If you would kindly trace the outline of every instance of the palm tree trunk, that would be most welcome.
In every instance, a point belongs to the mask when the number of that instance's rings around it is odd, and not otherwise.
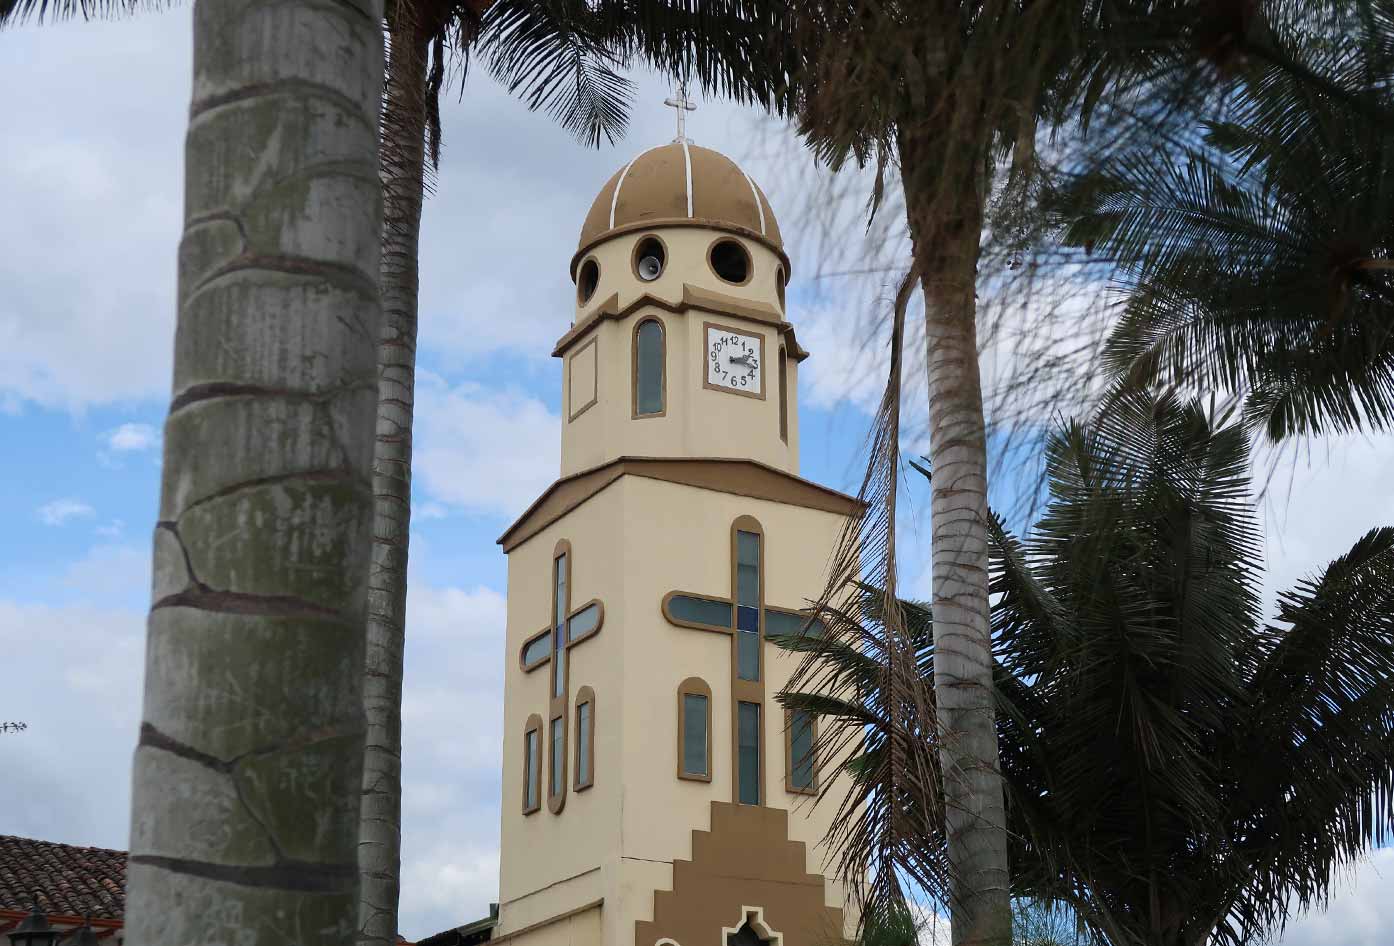
[[[359,944],[393,946],[399,931],[401,791],[401,710],[409,533],[412,436],[418,305],[418,248],[424,188],[427,60],[429,37],[415,22],[415,4],[397,3],[392,15],[382,131],[381,171],[384,200],[381,275],[383,317],[378,345],[378,400],[376,438],[373,461],[374,527],[368,597],[367,650],[364,678],[364,707],[368,726],[364,765],[359,846],[360,893]]]
[[[1004,804],[994,712],[988,594],[988,517],[985,425],[976,341],[976,270],[983,215],[982,197],[977,188],[979,162],[970,156],[945,154],[953,142],[972,155],[970,137],[919,130],[901,133],[898,140],[912,242],[924,294],[930,431],[932,550],[932,603],[935,661],[934,680],[944,782],[948,852],[954,887],[950,908],[953,946],[1010,946],[1012,929]],[[939,176],[952,166],[963,170],[955,187]]]
[[[382,65],[380,0],[323,4],[296,0],[199,0],[194,11],[194,80],[186,152],[185,227],[180,249],[173,389],[166,425],[160,512],[154,535],[152,604],[148,624],[143,721],[135,754],[127,941],[144,946],[226,943],[343,946],[355,933],[358,896],[355,862],[364,738],[362,695],[365,594],[371,530],[371,423],[376,393],[373,358],[379,318],[378,277],[381,207],[376,155]]]

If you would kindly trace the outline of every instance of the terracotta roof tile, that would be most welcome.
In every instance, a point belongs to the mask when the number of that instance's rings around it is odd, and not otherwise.
[[[29,910],[32,905],[32,892],[38,890],[40,908],[47,914],[124,921],[127,852],[94,847],[76,846],[0,834],[0,910]],[[407,940],[398,937],[398,946],[413,946]]]
[[[81,847],[0,834],[0,909],[28,910],[32,903],[32,891],[39,890],[39,906],[47,913],[120,920],[124,914],[126,852],[93,847]]]

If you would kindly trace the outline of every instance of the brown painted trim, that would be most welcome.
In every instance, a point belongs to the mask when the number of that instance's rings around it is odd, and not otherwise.
[[[774,252],[791,273],[789,258],[782,246],[756,230],[717,219],[690,217],[674,217],[670,218],[652,218],[621,225],[605,230],[597,237],[581,245],[573,256],[568,268],[571,278],[575,281],[579,263],[584,256],[600,244],[617,237],[638,231],[675,227],[681,228],[690,227],[712,230],[718,230],[756,241]],[[772,213],[767,207],[766,212],[768,218]]]
[[[576,270],[577,274],[575,281],[577,288],[577,301],[578,307],[583,306],[591,300],[589,298],[583,299],[580,296],[581,289],[580,284],[580,272],[586,262],[592,262],[596,263],[597,277],[596,291],[598,289],[601,272],[598,260],[591,256],[579,263]]]
[[[536,713],[528,717],[524,731],[522,762],[523,788],[521,800],[523,815],[530,815],[540,809],[543,795],[540,778],[545,767],[543,755],[546,743],[542,728],[542,717]],[[537,803],[529,807],[528,800],[529,774],[528,768],[527,734],[537,732],[538,757],[536,766],[531,775],[537,782]]]
[[[530,673],[551,661],[551,638],[552,630],[550,626],[527,638],[520,647],[518,653],[518,661],[520,669],[525,673]],[[524,655],[532,643],[543,637],[549,638],[549,645],[546,656],[528,665],[524,659]]]
[[[812,730],[812,785],[808,788],[798,788],[793,785],[792,778],[794,763],[792,744],[792,732],[793,710],[785,708],[784,713],[785,789],[788,793],[804,795],[818,795],[819,773],[816,747],[817,743],[818,723],[818,715],[801,711],[809,714]]]
[[[708,783],[712,782],[714,733],[713,724],[713,701],[711,688],[702,678],[693,676],[683,680],[679,685],[677,691],[676,775],[678,779],[704,782]],[[685,722],[686,707],[684,697],[689,694],[705,696],[706,700],[706,775],[700,775],[685,772],[683,767],[684,751],[683,739],[686,727]]]
[[[778,411],[780,440],[787,445],[788,441],[789,400],[788,391],[787,364],[787,353],[785,347],[782,343],[779,347],[779,355],[777,367],[777,382],[779,390],[779,400]]]
[[[752,333],[746,330],[705,320],[702,327],[702,343],[699,354],[701,361],[700,369],[704,389],[739,395],[760,400],[766,400],[766,382],[765,341],[763,333]],[[759,354],[759,380],[760,388],[758,392],[738,389],[719,384],[713,384],[709,379],[709,353],[710,337],[709,332],[713,329],[754,339],[758,342]]]
[[[557,480],[496,540],[508,553],[582,504],[621,476],[632,475],[682,484],[704,489],[850,516],[859,511],[861,504],[854,498],[758,461],[740,458],[699,457],[687,458],[661,458],[625,456]]]
[[[502,936],[490,938],[489,943],[500,943],[522,937],[538,930],[572,918],[590,911],[603,908],[604,898],[600,898],[545,920],[539,921]]]
[[[578,792],[591,788],[595,781],[595,736],[596,702],[595,693],[592,687],[587,685],[580,688],[575,699],[575,717],[577,721],[577,728],[574,763],[575,775],[574,790]],[[590,777],[583,783],[580,779],[582,767],[580,722],[581,716],[580,707],[588,703],[590,708],[588,725],[586,763],[585,767]]]
[[[598,598],[592,598],[572,610],[567,616],[568,629],[572,619],[591,605],[596,605],[599,613],[596,626],[593,630],[580,637],[573,640],[569,635],[565,646],[569,648],[581,642],[586,641],[599,634],[603,628],[605,619],[605,607],[603,601]]]
[[[547,727],[548,766],[547,805],[552,814],[558,814],[566,807],[569,724],[568,702],[570,665],[569,654],[567,654],[559,671],[554,662],[548,682],[549,708]],[[554,545],[553,556],[551,610],[554,637],[552,652],[554,656],[559,649],[565,653],[568,648],[565,639],[565,617],[571,613],[571,598],[574,568],[574,557],[571,543],[563,537]],[[559,603],[556,596],[557,578],[556,563],[563,555],[565,564],[564,581],[566,600]],[[558,604],[563,617],[562,625],[557,627]],[[559,775],[552,770],[559,763],[561,767]],[[561,742],[559,747],[552,745],[557,741]],[[556,725],[557,720],[561,721],[560,729]],[[553,785],[559,786],[554,793]]]
[[[722,235],[713,239],[709,244],[705,254],[708,265],[714,275],[724,283],[735,286],[747,286],[751,281],[754,274],[754,260],[748,248],[739,240],[727,235]],[[738,282],[733,282],[724,278],[717,271],[712,258],[712,253],[717,246],[728,242],[738,246],[744,254],[746,262],[746,278]]]
[[[797,342],[793,325],[784,320],[780,310],[770,305],[684,283],[681,300],[675,302],[650,292],[642,292],[622,308],[619,303],[619,292],[614,293],[579,318],[575,323],[555,344],[551,355],[560,357],[603,319],[623,320],[646,306],[652,306],[670,313],[683,314],[696,307],[719,315],[743,318],[773,326],[787,341],[792,357],[801,362],[810,355]]]
[[[648,315],[636,321],[631,336],[631,419],[646,419],[666,416],[668,373],[666,369],[667,355],[667,328],[663,320],[658,315]],[[639,414],[637,401],[639,381],[639,368],[638,357],[639,353],[638,338],[640,329],[649,322],[657,323],[661,334],[660,357],[661,382],[661,397],[662,409],[656,413]]]
[[[642,284],[651,284],[657,282],[667,271],[667,266],[671,259],[669,248],[665,241],[655,233],[645,233],[636,240],[631,252],[630,257],[632,276]],[[640,248],[648,239],[652,239],[658,243],[662,250],[662,268],[658,276],[651,280],[645,280],[639,273],[638,268]]]
[[[601,365],[599,361],[598,348],[598,334],[577,348],[567,358],[568,423],[575,420],[598,402],[598,382]],[[594,357],[593,383],[590,399],[578,408],[574,405],[574,364],[587,348],[595,348]]]
[[[758,738],[758,768],[759,806],[768,805],[766,781],[766,740],[764,732],[767,723],[765,703],[765,608],[767,541],[762,524],[752,516],[740,515],[732,522],[729,532],[730,566],[730,593],[733,604],[731,648],[730,652],[732,691],[731,716],[731,801],[739,804],[739,703],[754,703],[760,707]],[[742,531],[759,535],[758,583],[759,587],[757,646],[757,681],[742,680],[739,676],[739,654],[740,632],[736,628],[738,621],[738,533]]]
[[[665,594],[660,605],[661,612],[666,620],[671,624],[676,626],[715,633],[732,634],[734,625],[734,610],[731,611],[731,626],[723,628],[694,622],[679,618],[672,614],[670,607],[671,599],[677,595],[681,595],[719,603],[734,608],[733,600],[720,597],[678,590],[674,590]]]

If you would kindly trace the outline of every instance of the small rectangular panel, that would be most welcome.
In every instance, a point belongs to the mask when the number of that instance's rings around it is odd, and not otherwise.
[[[593,338],[568,356],[567,365],[568,392],[568,421],[574,420],[598,401],[598,338]]]
[[[564,784],[564,720],[560,717],[556,717],[551,721],[550,795],[554,797],[561,794]]]
[[[577,734],[578,740],[577,763],[577,782],[579,786],[588,786],[591,781],[590,767],[591,761],[591,718],[592,706],[590,702],[583,702],[577,706]]]

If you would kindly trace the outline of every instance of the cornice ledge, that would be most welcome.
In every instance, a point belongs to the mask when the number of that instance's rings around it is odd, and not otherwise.
[[[498,539],[507,553],[626,474],[695,487],[847,515],[857,512],[865,505],[856,498],[762,462],[747,458],[623,456],[558,479],[539,496]],[[555,508],[544,512],[546,502],[570,484],[578,484],[574,494]]]
[[[552,352],[552,357],[560,357],[578,340],[604,319],[625,319],[643,306],[651,305],[672,313],[681,314],[695,307],[714,314],[741,317],[771,325],[788,338],[788,350],[796,361],[801,362],[811,354],[798,344],[792,324],[784,320],[779,310],[773,306],[685,283],[681,299],[674,301],[649,292],[642,293],[622,308],[619,303],[619,294],[615,292],[586,314],[557,341]]]

